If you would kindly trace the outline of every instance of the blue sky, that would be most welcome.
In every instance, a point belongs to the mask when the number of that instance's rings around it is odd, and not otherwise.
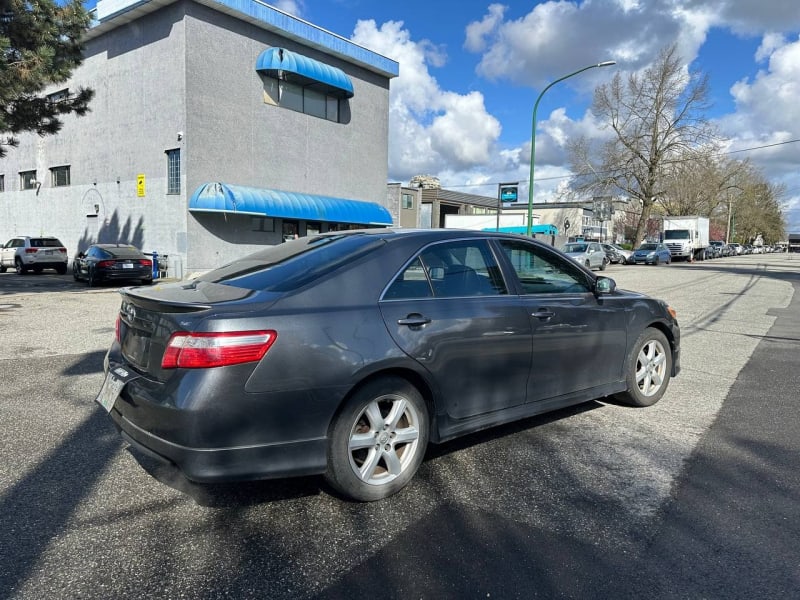
[[[784,206],[789,231],[800,232],[800,12],[796,0],[582,0],[568,1],[390,0],[268,0],[271,5],[400,62],[400,75],[390,83],[389,180],[406,183],[415,175],[436,175],[444,187],[495,197],[498,182],[522,181],[521,196],[527,196],[532,110],[536,98],[548,83],[582,67],[613,59],[616,66],[590,70],[555,85],[543,96],[537,113],[535,194],[538,202],[556,198],[570,177],[565,143],[578,135],[601,136],[603,127],[589,112],[593,88],[615,76],[648,68],[660,50],[675,43],[690,69],[710,76],[712,107],[708,113],[734,157],[752,161],[771,183],[785,186]]]
[[[690,68],[710,75],[712,108],[708,112],[737,158],[750,158],[771,182],[786,186],[785,206],[790,231],[800,231],[800,142],[800,81],[800,10],[794,0],[603,0],[493,3],[473,0],[278,0],[273,5],[400,62],[400,76],[391,83],[389,179],[406,183],[415,174],[437,175],[445,187],[494,196],[497,182],[526,181],[529,164],[532,108],[537,96],[549,82],[584,66],[606,60],[618,61],[614,67],[594,69],[555,85],[543,97],[538,110],[536,142],[536,200],[553,198],[569,177],[564,143],[575,135],[599,135],[601,126],[588,111],[593,89],[617,73],[646,69],[661,49],[675,43]]]

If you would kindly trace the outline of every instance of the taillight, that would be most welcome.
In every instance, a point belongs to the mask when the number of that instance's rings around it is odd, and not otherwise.
[[[67,251],[68,250],[64,247],[57,248],[59,252],[66,253]]]
[[[139,259],[139,264],[143,265],[141,266],[152,267],[152,261],[148,259]]]
[[[26,248],[25,251],[26,254],[33,254],[38,252],[38,248]]]
[[[101,268],[105,268],[113,266],[116,263],[112,260],[102,260],[104,261],[99,261],[96,266]]]
[[[162,369],[183,368],[204,368],[226,366],[257,361],[263,357],[277,338],[277,332],[269,330],[217,333],[199,333],[179,332],[172,334],[168,342],[161,364]]]

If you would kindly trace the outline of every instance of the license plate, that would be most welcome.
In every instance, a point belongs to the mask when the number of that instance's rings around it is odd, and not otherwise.
[[[107,373],[106,377],[96,400],[107,412],[111,411],[122,390],[129,379],[129,373],[121,367],[117,367]]]
[[[123,263],[123,265],[122,265],[124,269],[133,269],[134,267],[135,266],[131,263]]]

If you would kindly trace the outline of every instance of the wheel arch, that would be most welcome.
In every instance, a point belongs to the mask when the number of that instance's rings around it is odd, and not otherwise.
[[[675,356],[676,346],[676,341],[673,330],[666,324],[660,321],[655,321],[645,326],[645,329],[649,327],[657,330],[664,334],[670,346],[670,352],[673,357]],[[672,365],[672,372],[669,374],[673,377],[677,375],[675,360]]]
[[[328,424],[327,434],[330,439],[334,424],[352,397],[368,384],[374,381],[386,378],[393,377],[404,379],[418,390],[424,401],[428,410],[429,438],[430,442],[438,442],[439,434],[436,425],[436,413],[434,397],[434,393],[429,383],[422,375],[410,368],[398,367],[389,367],[380,370],[371,372],[357,381],[341,399]]]

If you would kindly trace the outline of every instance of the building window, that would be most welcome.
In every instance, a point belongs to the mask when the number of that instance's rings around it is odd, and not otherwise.
[[[51,183],[52,187],[70,186],[70,166],[60,166],[51,168]]]
[[[414,205],[413,202],[413,198],[412,194],[402,193],[402,209],[413,209]]]
[[[5,191],[4,184],[4,174],[0,174],[0,192],[4,192]]]
[[[28,190],[35,189],[37,181],[36,180],[36,170],[30,171],[23,171],[19,173],[20,181],[20,190]]]
[[[270,104],[334,122],[339,122],[339,99],[334,96],[325,94],[319,91],[303,87],[297,84],[268,77],[263,77],[264,83],[264,102]]]
[[[180,151],[180,149],[166,150],[167,160],[167,194],[173,195],[181,193]]]
[[[69,99],[69,91],[68,87],[58,91],[50,94],[46,97],[48,101],[55,104]]]

